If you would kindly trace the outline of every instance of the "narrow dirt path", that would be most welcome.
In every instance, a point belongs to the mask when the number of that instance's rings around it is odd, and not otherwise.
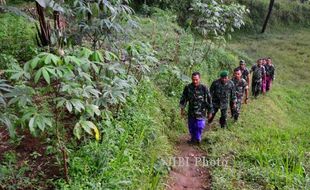
[[[211,189],[211,178],[209,170],[203,166],[204,159],[206,158],[206,153],[197,146],[195,145],[191,145],[187,143],[188,136],[181,136],[177,143],[176,148],[177,152],[172,162],[172,169],[170,172],[167,184],[166,185],[166,190],[207,190]]]

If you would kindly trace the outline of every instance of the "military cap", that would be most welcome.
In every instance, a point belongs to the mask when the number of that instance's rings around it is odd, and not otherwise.
[[[220,77],[227,77],[229,73],[227,70],[224,70],[220,72]]]

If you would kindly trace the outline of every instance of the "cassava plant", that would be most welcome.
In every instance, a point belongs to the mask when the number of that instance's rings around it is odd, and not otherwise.
[[[193,65],[204,61],[207,57],[214,42],[221,44],[226,42],[225,38],[227,37],[230,38],[230,34],[236,29],[240,29],[245,23],[244,20],[245,16],[248,11],[245,6],[239,4],[233,3],[229,4],[213,0],[195,0],[190,3],[189,13],[186,20],[187,26],[195,33],[197,37],[201,38],[203,43],[205,44],[203,55],[198,62],[195,58]],[[196,45],[194,41],[192,54],[194,54],[196,49]]]
[[[6,80],[0,79],[0,109],[2,110],[0,113],[0,126],[2,125],[6,126],[8,130],[11,137],[15,137],[15,134],[14,125],[13,125],[16,118],[16,116],[12,114],[10,110],[8,109],[7,102],[6,94],[10,92],[11,92],[12,88],[13,88],[12,86],[8,84]]]
[[[74,9],[76,13],[77,22],[79,27],[79,31],[82,35],[82,37],[91,41],[93,51],[103,47],[105,41],[113,42],[113,40],[119,34],[125,31],[124,30],[123,23],[134,23],[130,16],[134,12],[128,5],[128,0],[116,0],[112,1],[100,0],[96,1],[84,0],[76,0],[74,3]]]
[[[129,53],[132,60],[137,59],[131,63],[133,67],[130,70],[130,74],[126,72],[126,66],[120,62],[119,58],[115,53],[108,51],[104,51],[103,54],[98,50],[94,51],[84,48],[72,51],[61,57],[51,53],[42,52],[23,65],[13,64],[5,72],[15,86],[4,96],[8,101],[8,105],[14,110],[18,118],[14,124],[28,129],[31,133],[36,136],[43,134],[53,137],[56,141],[56,147],[62,154],[65,178],[69,181],[67,165],[68,153],[66,146],[66,141],[68,141],[68,133],[73,135],[80,140],[87,139],[85,133],[93,136],[98,142],[100,139],[100,132],[97,123],[104,119],[105,112],[112,112],[116,117],[122,105],[126,103],[128,97],[132,92],[138,81],[135,76],[141,77],[151,68],[147,65],[157,61],[150,47],[142,43],[134,42],[140,45],[131,46],[136,49]]]

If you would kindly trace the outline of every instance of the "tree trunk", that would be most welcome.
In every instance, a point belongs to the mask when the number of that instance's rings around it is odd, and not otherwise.
[[[0,5],[6,5],[6,1],[4,0],[0,0]]]
[[[51,37],[50,30],[50,26],[46,21],[44,13],[44,9],[37,1],[36,3],[37,13],[39,17],[40,30],[37,26],[37,41],[38,45],[42,47],[50,45],[50,35]]]
[[[264,23],[263,26],[261,33],[264,33],[266,29],[268,21],[269,21],[273,7],[275,0],[270,0],[268,14],[267,15]]]

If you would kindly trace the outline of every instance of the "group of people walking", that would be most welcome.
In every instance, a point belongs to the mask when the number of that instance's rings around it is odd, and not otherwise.
[[[270,90],[273,79],[274,81],[275,71],[271,58],[260,58],[255,65],[252,66],[250,70],[247,69],[245,61],[241,60],[239,66],[234,69],[233,77],[229,79],[229,71],[221,71],[219,79],[213,81],[209,89],[207,86],[200,83],[200,73],[196,72],[192,73],[192,83],[185,86],[182,96],[180,100],[181,114],[183,117],[185,114],[185,108],[188,102],[188,126],[191,137],[189,143],[200,143],[203,130],[206,126],[206,118],[209,125],[212,122],[216,114],[220,109],[221,114],[219,122],[222,128],[227,128],[227,121],[228,109],[230,108],[231,117],[236,121],[238,120],[240,114],[242,102],[248,104],[249,94],[250,74],[252,74],[251,80],[252,94],[255,99],[260,94],[264,94]]]

